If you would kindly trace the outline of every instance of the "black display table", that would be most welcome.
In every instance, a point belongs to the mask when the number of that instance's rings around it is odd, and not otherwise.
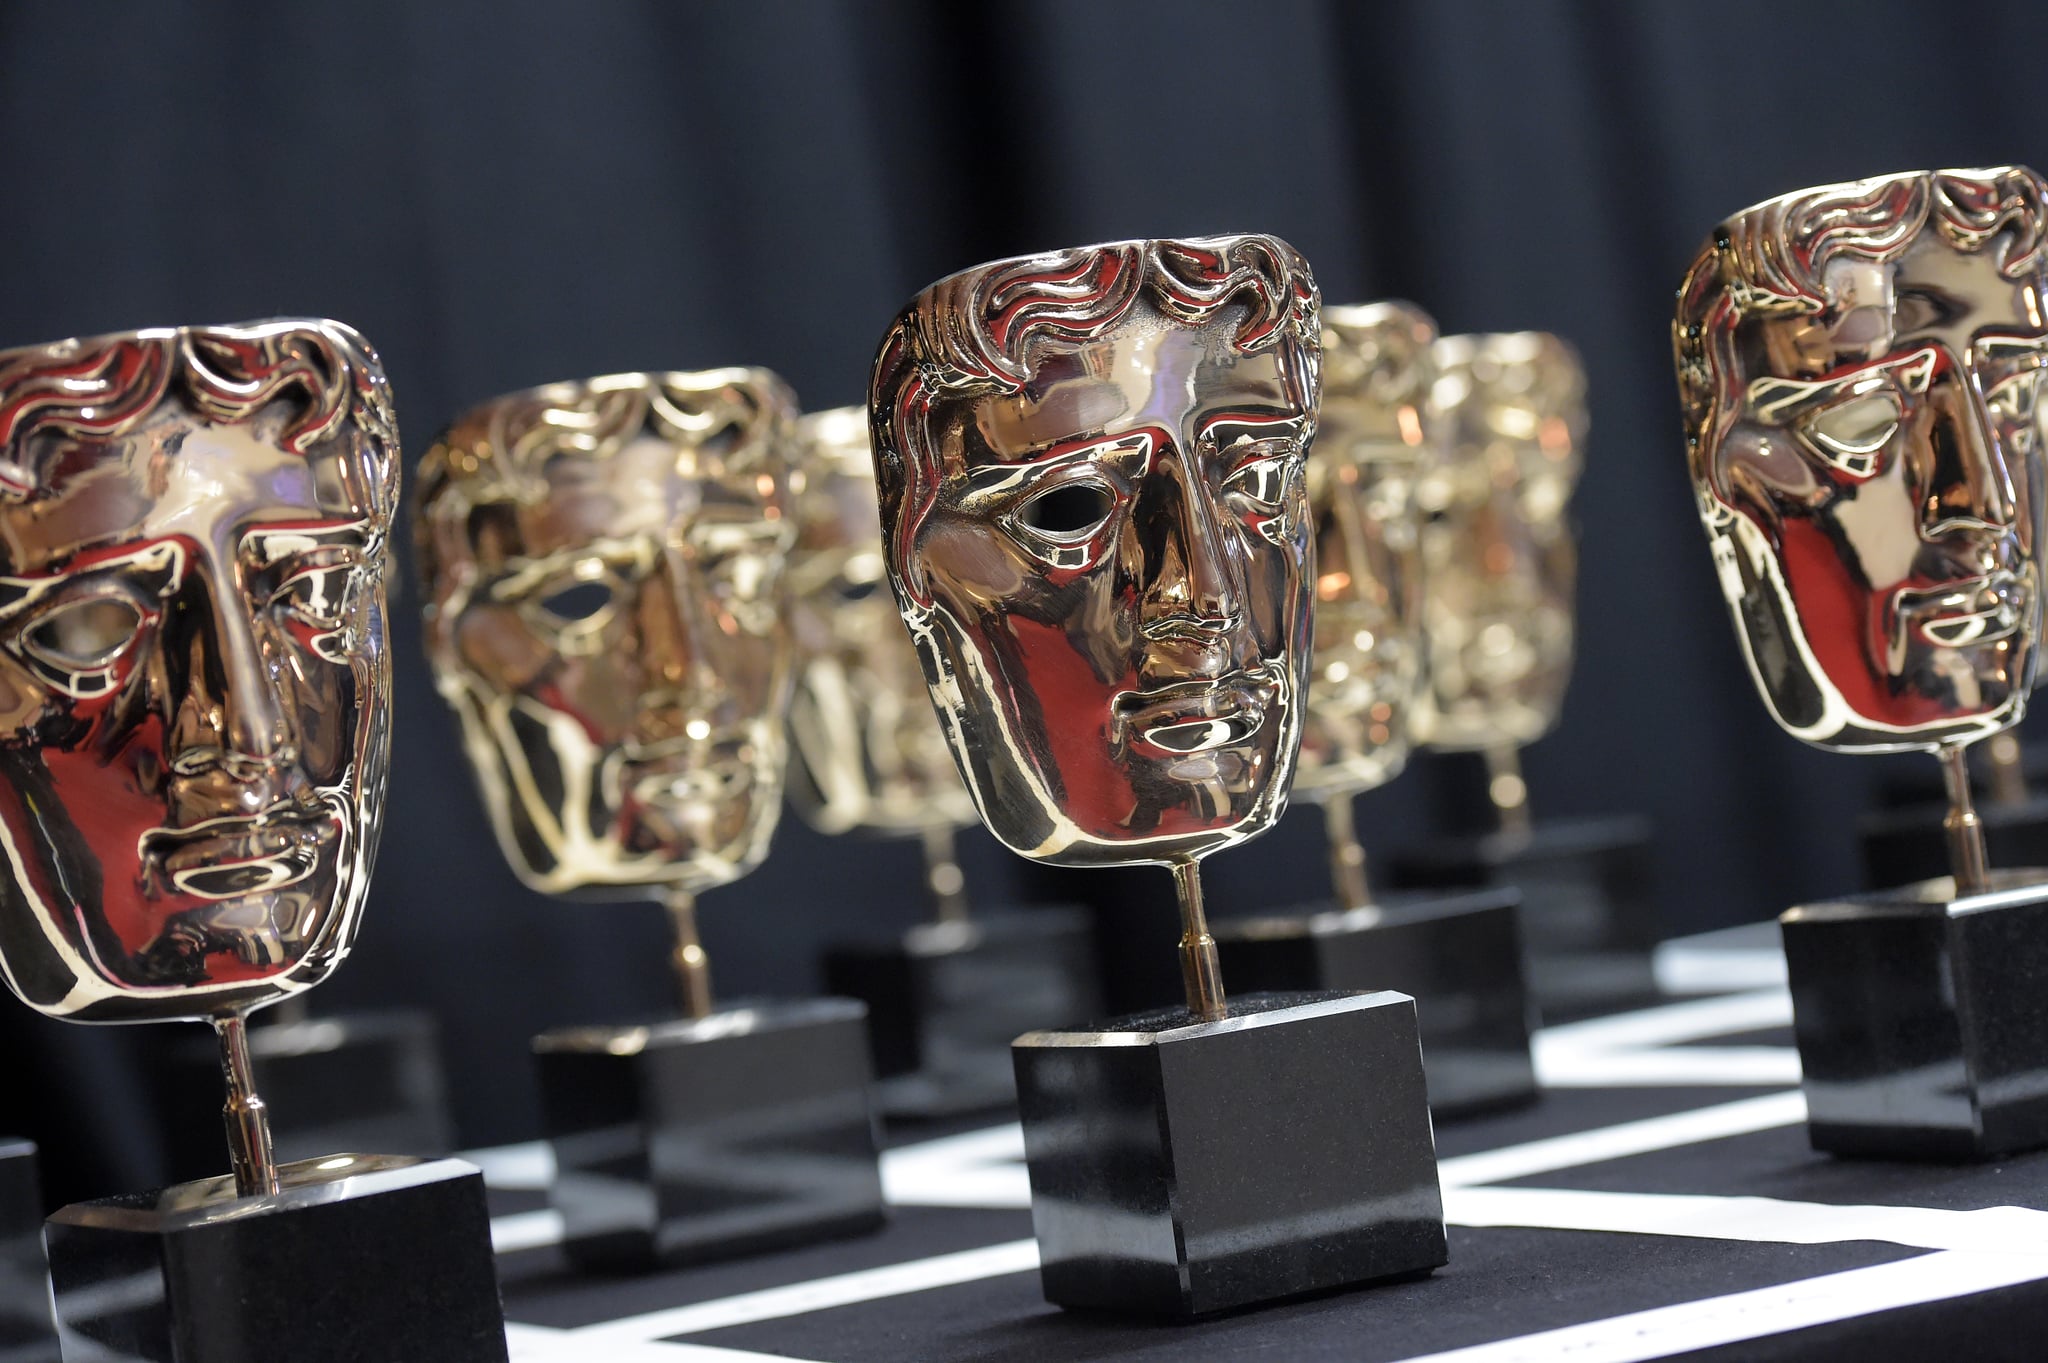
[[[1666,999],[1651,1009],[1549,1029],[1538,1048],[1544,1070],[1571,1080],[1536,1105],[1437,1129],[1450,1262],[1422,1280],[1362,1287],[1171,1326],[1051,1307],[1042,1299],[1017,1128],[966,1128],[934,1138],[930,1124],[884,1158],[894,1217],[880,1235],[622,1281],[569,1275],[538,1193],[509,1186],[496,1193],[514,1358],[539,1363],[606,1363],[644,1348],[651,1363],[664,1341],[823,1363],[1027,1363],[1045,1358],[1386,1363],[1471,1348],[1459,1361],[1683,1358],[1688,1363],[1934,1357],[1974,1363],[2036,1363],[2048,1314],[2048,1153],[1965,1166],[1853,1161],[1816,1154],[1808,1144],[1783,987],[1745,987],[1735,993]],[[1774,924],[1684,961],[1686,942],[1665,943],[1658,956],[1669,978],[1769,981],[1777,966]]]

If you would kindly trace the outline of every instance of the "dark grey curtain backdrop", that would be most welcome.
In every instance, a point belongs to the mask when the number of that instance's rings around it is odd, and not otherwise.
[[[814,407],[857,402],[880,330],[911,292],[939,274],[999,255],[1121,237],[1270,230],[1304,250],[1331,301],[1411,297],[1452,330],[1548,328],[1576,341],[1589,366],[1594,424],[1578,514],[1583,533],[1580,661],[1563,726],[1526,755],[1539,815],[1643,810],[1655,816],[1664,907],[1672,933],[1767,916],[1799,898],[1855,886],[1851,822],[1875,782],[1915,759],[1844,759],[1807,751],[1773,728],[1742,669],[1689,502],[1666,338],[1669,301],[1688,256],[1719,217],[1760,198],[1809,184],[1918,167],[2048,160],[2048,10],[1863,0],[1856,4],[1295,0],[843,0],[251,3],[0,0],[0,346],[144,325],[318,313],[352,322],[383,352],[411,457],[464,404],[535,382],[637,367],[772,366]],[[410,586],[394,606],[400,716],[389,823],[362,945],[315,1007],[414,1001],[437,1009],[448,1039],[464,1139],[483,1144],[533,1133],[525,1037],[546,1026],[659,1006],[667,998],[662,917],[652,907],[556,905],[521,890],[492,846],[448,717],[428,683]],[[138,1078],[161,1038],[48,1024],[0,998],[0,1125],[44,1140],[63,1196],[145,1186],[157,1175],[155,1121]],[[725,992],[810,990],[815,945],[829,935],[914,918],[917,861],[909,847],[821,839],[790,819],[762,871],[705,899],[705,933]],[[1211,897],[1226,910],[1281,904],[1314,891],[1322,849],[1312,810],[1263,841],[1211,864]],[[1429,760],[1359,806],[1368,844],[1390,850],[1470,807],[1477,773]],[[968,841],[973,884],[985,901],[1015,893],[1024,868],[977,831]]]

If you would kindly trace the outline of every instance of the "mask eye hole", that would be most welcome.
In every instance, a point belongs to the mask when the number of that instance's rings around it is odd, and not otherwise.
[[[539,603],[542,610],[564,623],[576,623],[591,620],[605,610],[613,602],[613,591],[609,585],[598,581],[586,581],[558,590],[543,598]]]
[[[1867,477],[1874,473],[1879,458],[1898,430],[1902,416],[1899,400],[1889,393],[1879,393],[1853,398],[1812,415],[1802,425],[1802,432],[1829,462],[1854,477]]]
[[[142,621],[141,614],[129,603],[112,597],[100,597],[57,607],[26,633],[25,642],[29,649],[47,662],[68,669],[87,670],[106,667],[128,645]]]
[[[1015,512],[1018,523],[1046,539],[1063,542],[1073,542],[1088,538],[1104,524],[1114,508],[1114,498],[1109,488],[1099,482],[1075,480],[1062,483],[1033,497]]]

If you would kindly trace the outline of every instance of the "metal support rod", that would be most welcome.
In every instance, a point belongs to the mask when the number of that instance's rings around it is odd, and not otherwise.
[[[1352,796],[1346,793],[1329,797],[1324,804],[1332,881],[1338,908],[1346,911],[1371,907],[1373,900],[1367,872],[1366,854],[1356,835]]]
[[[1183,929],[1179,946],[1187,1005],[1190,1012],[1205,1020],[1220,1020],[1228,1016],[1216,943],[1207,926],[1198,863],[1191,859],[1172,863]]]
[[[713,1010],[713,998],[708,957],[701,943],[696,920],[694,893],[676,888],[667,895],[666,905],[673,924],[675,941],[671,960],[677,974],[681,1012],[686,1017],[695,1019],[709,1016]]]
[[[927,886],[933,904],[935,920],[941,923],[966,923],[970,916],[964,874],[958,863],[954,831],[950,825],[926,826],[922,834]]]
[[[1988,793],[1990,803],[2003,806],[2024,804],[2029,798],[2023,764],[2022,747],[2016,734],[2008,730],[1994,735],[1984,745],[1988,777]]]
[[[1938,749],[1950,808],[1943,820],[1957,895],[1981,892],[1989,888],[1988,862],[1981,819],[1972,804],[1971,782],[1964,745],[1951,745]]]
[[[266,1105],[256,1091],[248,1046],[246,1017],[239,1013],[214,1018],[227,1094],[223,1113],[237,1195],[243,1198],[278,1194],[280,1187]]]
[[[1523,777],[1517,748],[1509,743],[1486,748],[1484,754],[1488,774],[1488,793],[1495,807],[1501,833],[1525,836],[1531,832],[1526,783]]]

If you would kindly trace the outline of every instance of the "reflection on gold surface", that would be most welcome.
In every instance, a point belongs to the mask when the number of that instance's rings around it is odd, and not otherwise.
[[[952,832],[977,818],[927,696],[918,661],[888,585],[865,411],[854,406],[811,414],[800,420],[795,479],[798,539],[790,560],[791,611],[799,658],[790,715],[792,804],[820,832],[918,836],[926,850],[928,886],[938,917],[957,921],[968,913],[964,881],[952,849]]]
[[[654,886],[691,893],[741,877],[765,855],[781,799],[784,761],[782,725],[793,651],[783,598],[786,557],[795,535],[786,467],[794,404],[781,382],[762,370],[629,374],[539,388],[488,402],[456,421],[422,461],[417,526],[430,656],[440,690],[459,717],[493,828],[512,867],[529,886],[547,893],[633,894]]]
[[[1490,793],[1510,827],[1526,823],[1525,796],[1514,750],[1546,734],[1558,719],[1572,664],[1576,547],[1567,507],[1581,469],[1586,420],[1584,371],[1570,347],[1556,336],[1533,332],[1442,337],[1436,344],[1436,399],[1447,426],[1446,458],[1421,487],[1430,698],[1423,732],[1434,749],[1485,752],[1493,772]]]
[[[1205,1016],[1222,1007],[1194,869],[1196,859],[1266,830],[1283,810],[1299,744],[1312,601],[1305,454],[1316,428],[1321,335],[1315,286],[1300,256],[1276,238],[1244,237],[1122,243],[998,262],[954,275],[925,290],[890,328],[877,361],[869,405],[888,570],[946,734],[985,823],[1020,855],[1063,865],[1171,864],[1181,892],[1190,1005]]]
[[[1819,747],[1868,751],[1939,750],[1947,770],[1955,876],[1964,892],[1987,883],[1984,855],[1962,748],[2019,722],[2035,678],[2043,599],[2037,551],[2044,516],[2041,375],[2047,365],[2048,185],[2024,166],[1909,173],[1809,189],[1767,201],[1726,220],[1700,252],[1682,285],[1673,332],[1694,487],[1722,587],[1754,678],[1773,715],[1790,734]]]

